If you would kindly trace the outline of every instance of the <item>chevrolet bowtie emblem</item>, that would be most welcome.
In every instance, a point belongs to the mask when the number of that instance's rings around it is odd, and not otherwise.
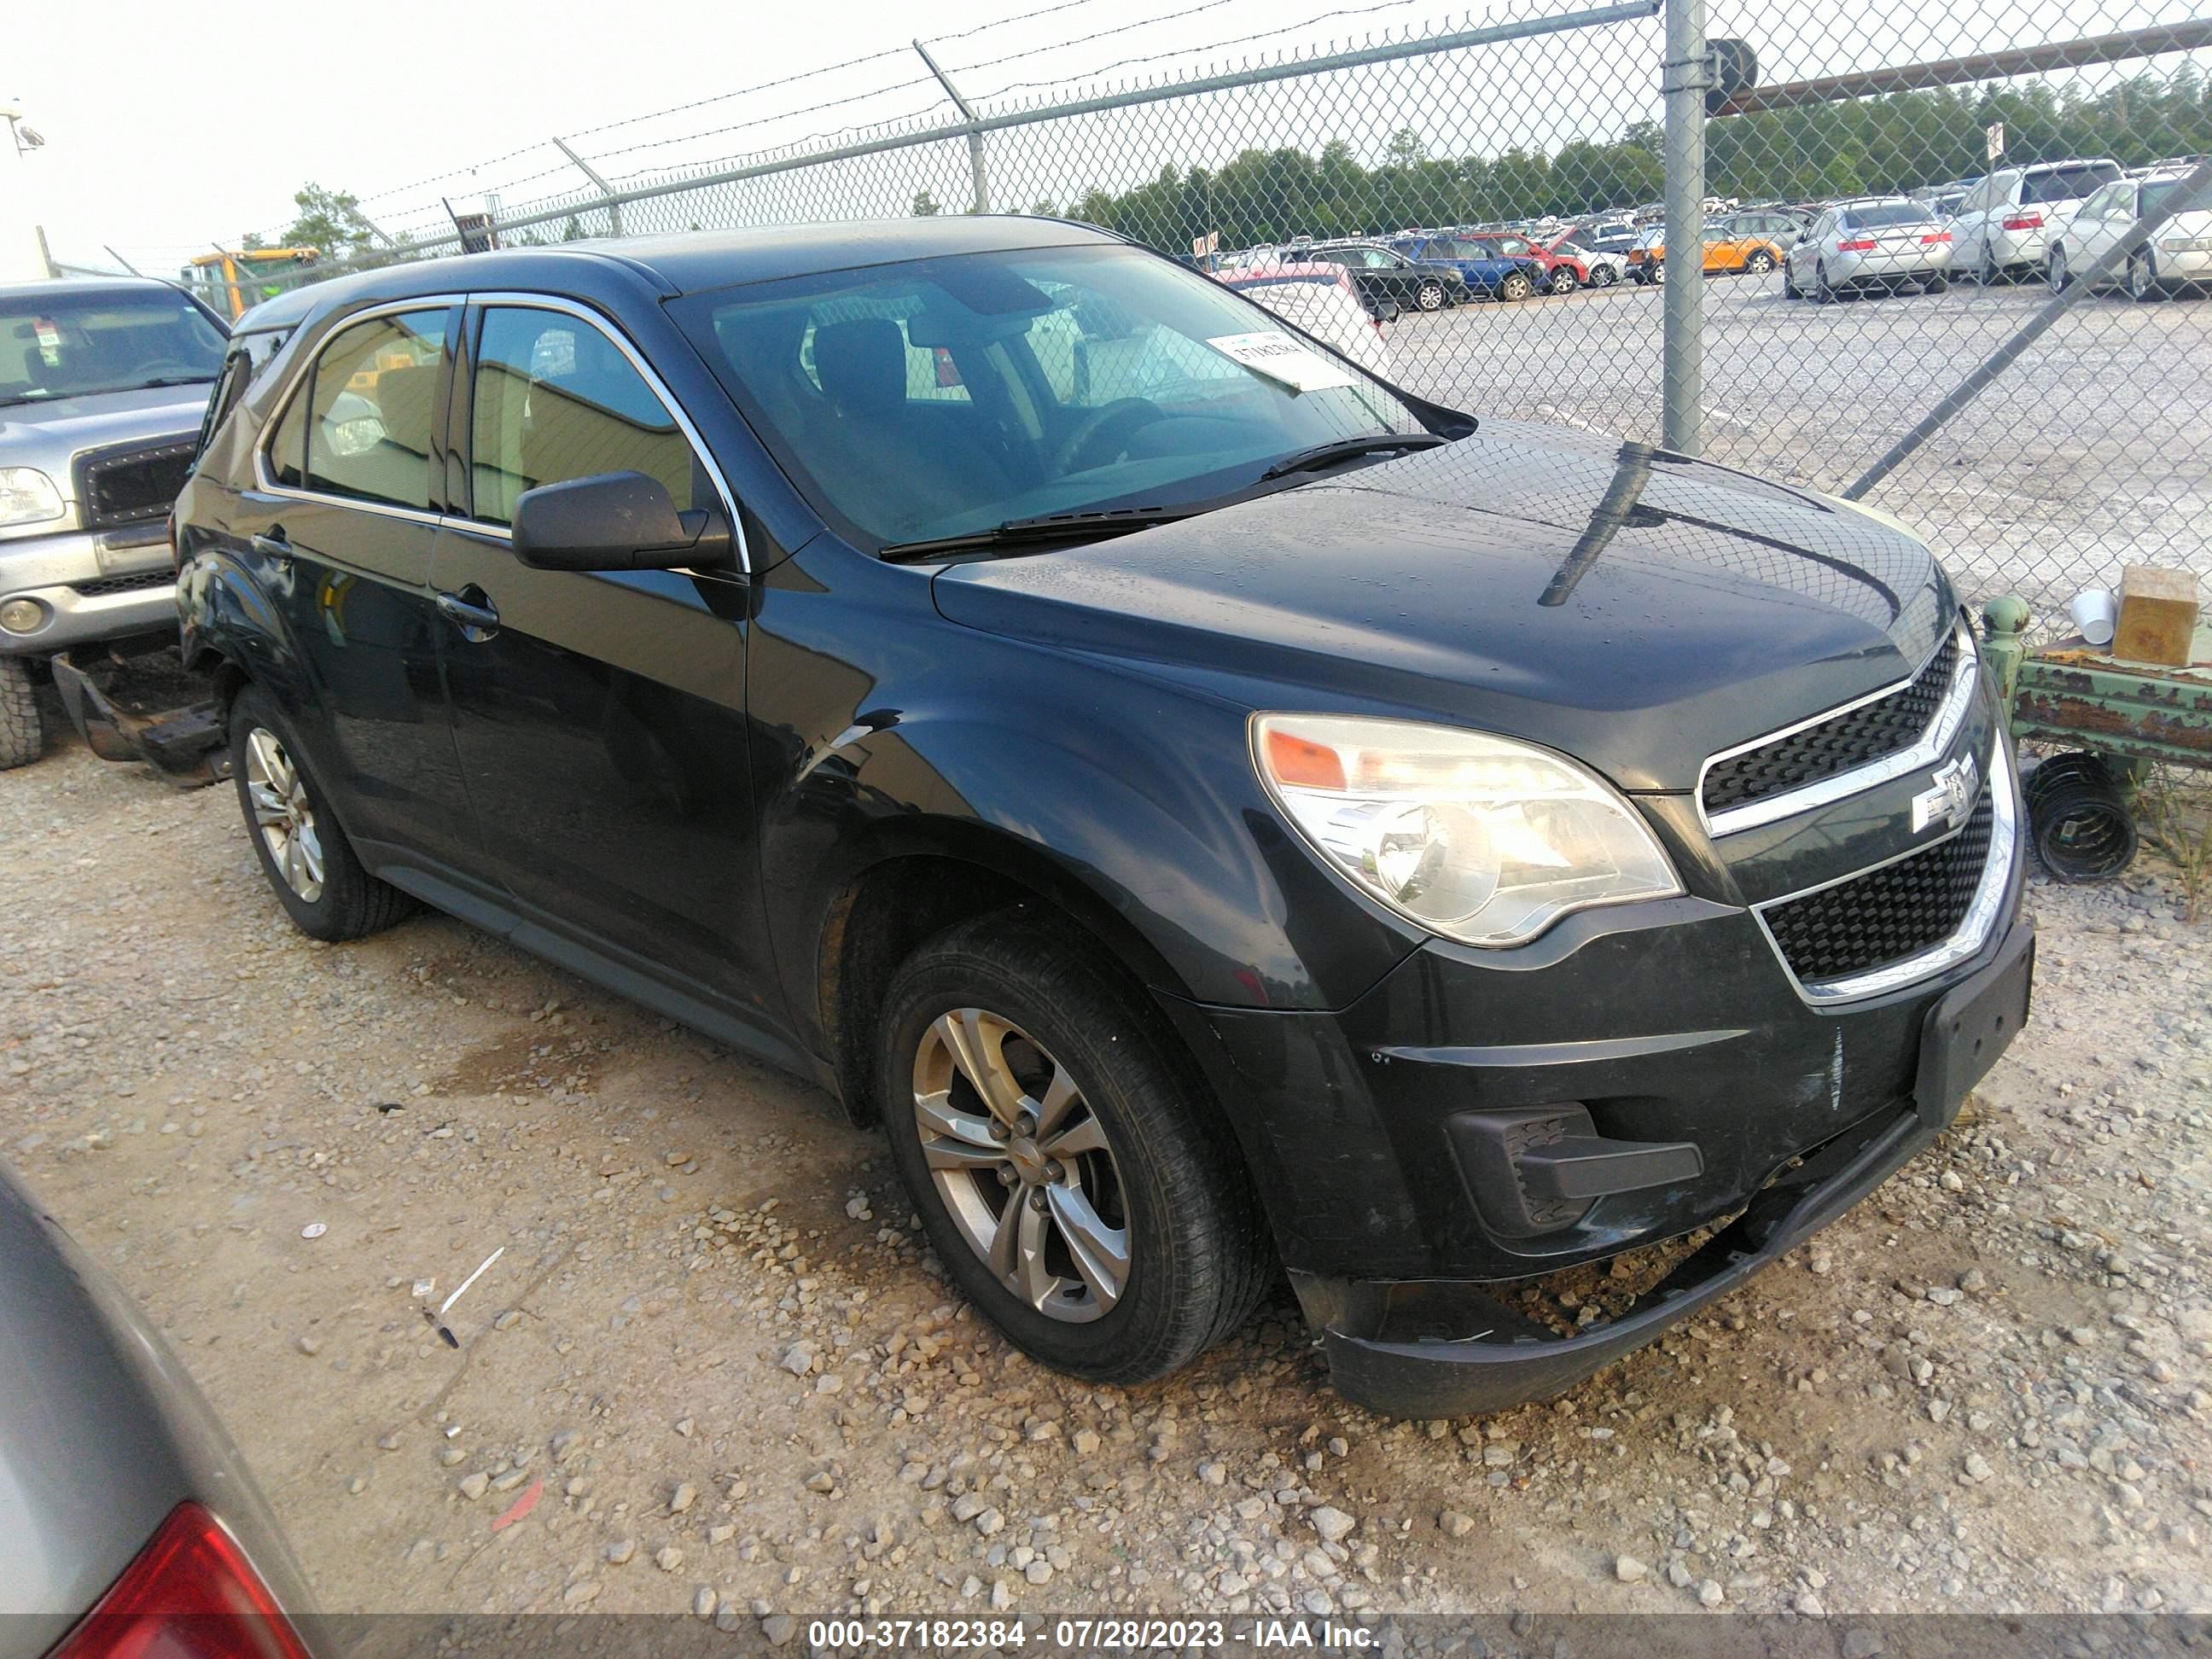
[[[1948,763],[1935,772],[1930,787],[1912,799],[1912,831],[1916,834],[1939,822],[1952,830],[1962,826],[1973,813],[1978,801],[1979,779],[1978,766],[1972,755],[1963,755]]]

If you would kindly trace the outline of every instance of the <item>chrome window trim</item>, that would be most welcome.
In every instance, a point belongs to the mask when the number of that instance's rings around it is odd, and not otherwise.
[[[466,302],[478,310],[496,307],[545,310],[569,316],[594,328],[617,348],[672,416],[715,488],[731,531],[740,575],[751,574],[749,548],[732,493],[715,457],[691,417],[654,368],[610,317],[566,297],[523,292],[489,291],[469,294]],[[510,528],[469,516],[451,515],[455,525],[512,540]],[[473,439],[473,357],[469,419],[471,459]]]
[[[346,315],[312,354],[291,369],[275,404],[266,431],[252,450],[255,487],[259,493],[315,504],[337,505],[411,522],[437,525],[448,515],[278,483],[270,477],[266,453],[295,399],[301,395],[313,369],[331,343],[356,324],[407,312],[465,307],[468,296],[462,294],[435,294],[379,303]]]
[[[1985,945],[2001,912],[2016,848],[2020,800],[2015,760],[2002,732],[1993,743],[1990,769],[1992,816],[1990,847],[1978,885],[1958,929],[1945,941],[1920,954],[1837,980],[1807,981],[1797,977],[1766,921],[1765,911],[1857,878],[1938,847],[1965,833],[1966,826],[1860,870],[1754,905],[1751,913],[1783,969],[1808,1006],[1823,1008],[1880,995],[1942,971],[1976,955]]]
[[[1972,629],[1962,618],[1954,625],[1960,652],[1948,690],[1928,727],[1911,746],[1800,787],[1708,814],[1704,803],[1704,785],[1710,769],[1722,762],[1767,745],[1890,696],[1911,686],[1942,648],[1940,643],[1911,675],[1868,695],[1708,757],[1700,768],[1693,793],[1697,811],[1707,834],[1717,839],[1830,805],[1933,763],[1949,748],[1972,704],[1978,679],[1979,656]]]

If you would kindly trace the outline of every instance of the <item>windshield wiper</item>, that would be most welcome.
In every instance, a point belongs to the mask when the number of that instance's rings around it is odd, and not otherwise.
[[[208,384],[216,377],[214,374],[199,374],[156,376],[117,390],[153,389],[188,385]]]
[[[1377,434],[1336,441],[1297,452],[1273,464],[1259,476],[1262,482],[1303,471],[1313,471],[1366,455],[1425,450],[1443,445],[1449,440],[1433,434]]]
[[[880,550],[878,557],[891,562],[916,561],[962,551],[1008,548],[1052,542],[1087,539],[1144,530],[1196,516],[1202,507],[1147,507],[1042,515],[1012,520],[981,531],[890,544]]]

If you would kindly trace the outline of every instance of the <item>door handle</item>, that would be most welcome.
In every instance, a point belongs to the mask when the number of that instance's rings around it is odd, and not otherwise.
[[[458,593],[440,592],[434,598],[438,611],[458,627],[465,638],[475,643],[489,638],[499,629],[500,616],[481,588],[471,584]]]
[[[257,552],[283,566],[288,566],[293,556],[293,549],[280,526],[273,526],[269,532],[252,534],[249,545]]]

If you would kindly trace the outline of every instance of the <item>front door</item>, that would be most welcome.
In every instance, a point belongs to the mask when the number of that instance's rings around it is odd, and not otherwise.
[[[290,674],[271,669],[278,696],[301,710],[295,733],[362,859],[373,870],[392,864],[465,866],[474,856],[474,837],[439,674],[428,579],[444,472],[435,434],[442,429],[449,323],[457,328],[459,307],[435,303],[400,308],[349,325],[332,335],[290,398],[261,458],[264,486],[241,494],[235,540],[259,574],[258,589],[279,606],[296,659]]]
[[[461,763],[487,856],[529,921],[770,1030],[785,1025],[762,922],[744,702],[748,584],[734,573],[576,573],[531,569],[515,557],[507,535],[517,497],[538,485],[615,471],[640,471],[663,482],[681,507],[714,501],[716,486],[668,405],[623,346],[596,322],[575,311],[516,303],[470,310],[469,514],[449,521],[437,538],[430,580],[447,607],[440,638]]]

